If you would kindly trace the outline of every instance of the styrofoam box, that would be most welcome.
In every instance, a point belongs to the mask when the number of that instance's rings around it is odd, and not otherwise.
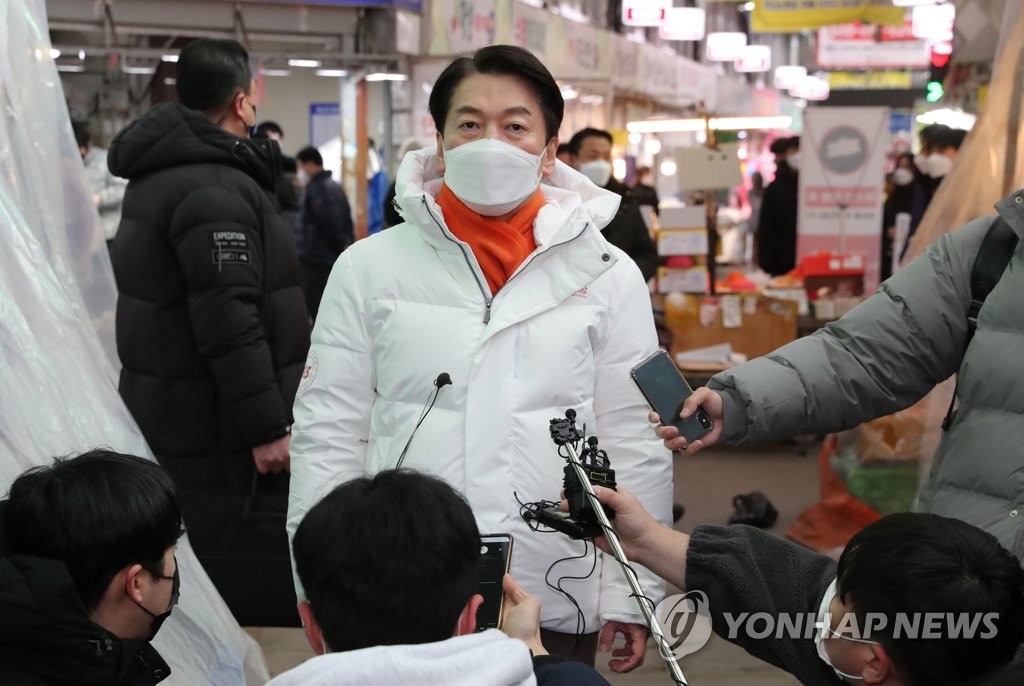
[[[708,269],[703,266],[688,268],[677,268],[659,267],[657,285],[659,293],[683,292],[696,293],[706,293],[708,286]]]

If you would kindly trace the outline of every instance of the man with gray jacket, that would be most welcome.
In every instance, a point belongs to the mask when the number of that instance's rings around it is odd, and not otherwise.
[[[937,449],[929,477],[919,492],[917,510],[959,518],[989,531],[1020,558],[1024,556],[1024,393],[1019,363],[1024,341],[1024,266],[1019,239],[1024,236],[1024,190],[1019,190],[994,206],[1018,239],[1005,272],[990,292],[977,317],[977,329],[968,345],[968,316],[972,298],[972,270],[982,242],[995,220],[991,217],[980,218],[937,240],[928,250],[882,284],[879,291],[840,320],[809,336],[719,375],[688,399],[681,414],[686,417],[702,405],[717,424],[712,433],[688,446],[673,426],[656,429],[668,448],[692,453],[720,441],[737,445],[773,441],[798,434],[839,431],[910,406],[926,395],[934,386],[958,372],[958,408]]]

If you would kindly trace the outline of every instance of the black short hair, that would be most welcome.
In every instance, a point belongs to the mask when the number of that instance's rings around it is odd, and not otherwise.
[[[314,147],[308,146],[300,150],[296,155],[297,160],[302,163],[312,163],[322,168],[323,164],[322,154]]]
[[[770,144],[769,149],[770,153],[777,156],[785,153],[788,145],[788,138],[786,137],[776,139]]]
[[[261,138],[266,138],[268,132],[275,133],[282,138],[284,138],[284,132],[280,125],[276,121],[268,120],[258,124],[254,129],[252,137]]]
[[[227,39],[196,39],[182,48],[177,65],[176,89],[180,103],[189,108],[209,114],[220,112],[229,106],[238,91],[248,92],[253,77],[247,50],[236,41]]]
[[[493,45],[478,50],[470,57],[460,57],[448,65],[436,81],[429,98],[429,110],[438,132],[443,132],[445,123],[456,89],[464,79],[475,74],[511,76],[522,79],[538,100],[545,122],[547,141],[556,137],[564,115],[564,101],[557,83],[547,68],[528,50],[510,45]]]
[[[613,143],[613,138],[611,133],[607,131],[594,128],[587,127],[575,133],[571,138],[568,144],[570,153],[574,156],[578,156],[584,140],[590,137],[599,137],[607,140],[610,144]]]
[[[90,146],[90,128],[88,123],[83,121],[72,121],[73,133],[79,148],[84,148],[88,149]]]
[[[953,128],[943,124],[933,124],[925,127],[919,132],[919,137],[923,145],[940,149],[952,147],[958,150],[967,134],[966,130]]]
[[[183,532],[180,499],[171,477],[155,462],[139,457],[103,450],[94,450],[75,457],[56,458],[51,465],[30,469],[18,477],[11,486],[5,514],[5,530],[12,553],[62,561],[67,569],[86,611],[91,612],[99,605],[112,579],[124,567],[137,563],[152,571],[162,571],[165,552],[173,546]]]
[[[571,152],[570,148],[568,143],[560,143],[557,147],[556,152],[556,156],[565,153]]]
[[[296,570],[329,649],[339,652],[381,645],[420,644],[450,639],[463,609],[478,587],[480,537],[470,506],[451,486],[437,478],[407,470],[388,470],[371,477],[357,478],[336,488],[306,514],[295,534],[293,548]]]
[[[868,614],[886,615],[886,625],[879,635],[869,637],[881,643],[908,684],[964,683],[1011,660],[1024,635],[1024,571],[1015,557],[1002,547],[994,536],[962,521],[926,513],[901,513],[887,516],[865,528],[851,539],[838,561],[838,588],[841,598],[852,606],[859,627],[865,627]],[[942,638],[907,637],[905,628],[899,638],[893,635],[898,612],[920,617],[930,613],[967,613],[973,618],[996,612],[996,635],[983,639],[984,624],[970,637],[953,637],[944,631]]]
[[[800,136],[796,135],[785,139],[784,151],[788,152],[795,149],[799,149],[800,145]]]

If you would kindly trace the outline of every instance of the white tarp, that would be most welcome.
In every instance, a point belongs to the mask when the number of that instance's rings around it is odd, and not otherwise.
[[[43,0],[0,0],[0,373],[0,497],[5,496],[12,480],[27,468],[49,462],[53,456],[73,454],[99,446],[153,458],[116,389],[113,340],[113,316],[116,292],[103,235],[73,135],[60,81],[52,58]],[[257,643],[240,629],[183,538],[177,556],[182,572],[181,602],[154,642],[174,671],[167,684],[232,686],[265,683],[269,676]]]

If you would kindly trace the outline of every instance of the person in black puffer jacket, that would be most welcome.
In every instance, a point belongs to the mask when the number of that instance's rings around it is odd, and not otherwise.
[[[121,131],[111,145],[107,160],[113,174],[130,179],[112,260],[119,293],[115,328],[121,365],[120,392],[157,457],[174,476],[183,493],[186,522],[197,554],[239,620],[273,624],[296,618],[294,599],[280,599],[281,617],[268,616],[267,585],[261,584],[264,595],[233,578],[246,573],[242,560],[272,557],[283,574],[282,594],[291,592],[283,520],[289,463],[291,408],[309,346],[309,324],[292,234],[274,198],[280,153],[274,140],[249,140],[248,131],[255,123],[254,88],[247,54],[240,44],[227,40],[196,40],[183,48],[178,63],[177,90],[181,104],[161,104]],[[272,506],[273,516],[252,519],[254,504]],[[261,536],[254,520],[267,528]]]

